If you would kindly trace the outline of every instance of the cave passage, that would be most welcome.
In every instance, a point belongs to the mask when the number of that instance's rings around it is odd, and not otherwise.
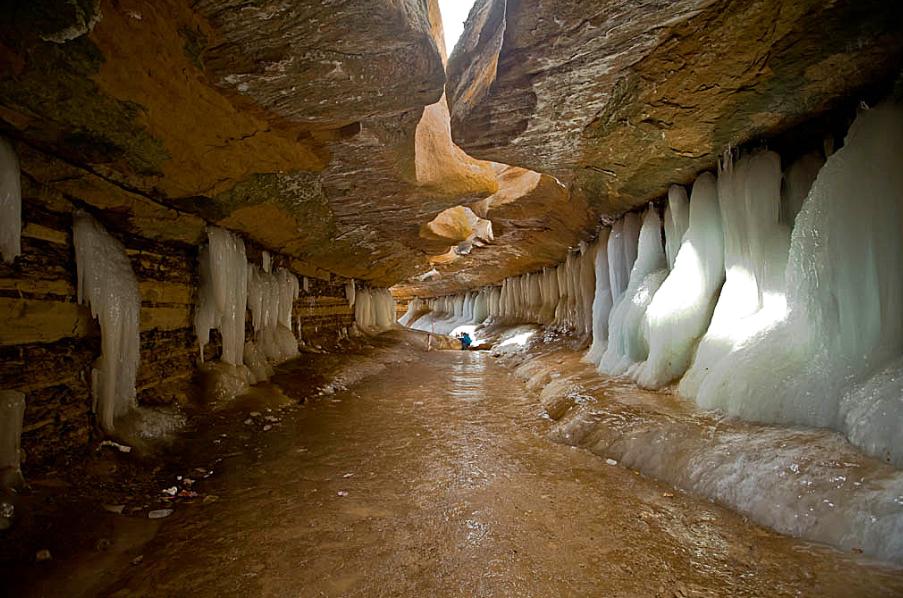
[[[733,512],[546,438],[551,424],[524,385],[488,352],[422,351],[403,340],[411,333],[391,332],[372,342],[376,347],[352,356],[322,355],[281,367],[271,385],[241,399],[223,425],[195,435],[182,471],[191,477],[196,466],[215,470],[215,475],[192,486],[202,497],[159,521],[110,515],[109,548],[99,552],[89,540],[49,574],[46,568],[27,595],[233,595],[266,596],[316,595],[327,596],[413,596],[698,595],[795,595],[798,590],[821,596],[890,595],[903,589],[903,581],[890,570],[865,567],[850,555],[782,536],[751,524]],[[374,374],[333,394],[325,394],[287,412],[269,408],[311,388],[311,371],[338,367]]]

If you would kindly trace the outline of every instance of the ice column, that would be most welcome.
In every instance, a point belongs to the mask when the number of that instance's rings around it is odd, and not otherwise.
[[[648,388],[659,388],[680,377],[687,369],[698,339],[704,334],[709,324],[717,297],[724,279],[724,246],[715,177],[709,173],[703,173],[695,182],[689,207],[689,228],[684,236],[671,271],[653,298],[646,312],[646,335],[649,346],[649,357],[634,374],[639,385]]]
[[[726,277],[708,329],[700,342],[693,363],[680,383],[680,393],[688,398],[697,397],[705,378],[719,367],[719,362],[729,353],[753,336],[786,317],[786,303],[784,275],[789,247],[789,228],[779,220],[780,211],[782,174],[779,156],[773,152],[761,152],[734,162],[730,155],[726,156],[720,171],[717,186],[724,236]],[[700,398],[700,404],[713,407],[718,401],[713,394],[707,393],[705,398]]]
[[[244,244],[241,238],[226,230],[216,227],[208,227],[208,246],[200,251],[200,283],[198,305],[195,316],[195,331],[197,335],[202,357],[204,346],[209,343],[209,331],[215,328],[220,331],[223,343],[222,361],[237,366],[243,364],[245,322],[248,294],[248,266]]]
[[[820,153],[811,152],[794,161],[784,173],[784,182],[782,191],[781,212],[781,221],[792,228],[799,212],[818,173],[824,164],[825,160]]]
[[[903,170],[899,167],[903,150],[903,106],[884,105],[860,114],[850,129],[844,145],[825,162],[796,220],[786,275],[790,309],[788,317],[735,350],[701,387],[697,401],[752,420],[832,427],[845,432],[852,443],[899,466],[903,465],[903,403],[900,398],[903,375],[903,198]]]
[[[599,366],[600,372],[612,375],[620,375],[625,373],[634,362],[644,361],[649,353],[642,325],[646,309],[668,272],[667,261],[661,239],[661,220],[654,208],[650,205],[644,217],[638,245],[638,255],[631,271],[628,287],[615,304],[610,314],[609,325],[609,341]]]
[[[668,205],[665,212],[664,224],[666,243],[666,252],[669,268],[673,268],[683,237],[689,226],[689,209],[686,191],[681,185],[671,185],[668,194]]]
[[[591,251],[595,274],[595,286],[591,311],[592,315],[592,344],[583,361],[598,365],[607,346],[608,334],[608,319],[612,304],[612,297],[609,272],[608,249],[611,229],[606,227],[600,230],[599,237]]]
[[[10,143],[0,136],[0,253],[5,262],[10,263],[21,253],[21,189],[20,172],[18,158]]]
[[[74,216],[73,233],[77,270],[77,293],[79,302],[90,306],[92,315],[99,320],[101,331],[101,353],[92,372],[93,409],[103,430],[109,433],[114,431],[115,421],[136,406],[136,375],[140,357],[139,318],[141,302],[137,281],[123,245],[109,234],[89,215],[80,211]]]
[[[640,227],[638,214],[632,212],[627,214],[613,225],[608,244],[609,272],[613,302],[616,303],[628,286],[631,271],[637,255],[637,246]]]
[[[298,355],[298,343],[292,331],[292,314],[294,302],[300,295],[300,285],[296,275],[281,267],[274,274],[260,269],[255,265],[249,263],[247,283],[248,293],[248,306],[252,314],[255,347],[250,347],[245,343],[245,362],[249,366],[258,361],[255,350],[259,350],[268,361],[275,365],[288,360]]]

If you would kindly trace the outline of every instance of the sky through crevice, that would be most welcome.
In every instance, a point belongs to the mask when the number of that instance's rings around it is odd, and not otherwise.
[[[454,47],[463,32],[465,22],[475,0],[439,0],[440,11],[442,15],[446,48],[448,55],[451,55]]]

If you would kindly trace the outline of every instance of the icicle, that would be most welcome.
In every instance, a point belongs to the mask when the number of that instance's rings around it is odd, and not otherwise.
[[[271,256],[269,252],[264,250],[262,253],[262,268],[265,273],[270,273],[271,271],[272,263]]]
[[[80,211],[74,216],[73,239],[75,249],[78,281],[77,288],[78,302],[90,305],[92,316],[99,320],[101,331],[101,354],[92,373],[92,391],[94,399],[94,411],[103,430],[109,433],[114,431],[116,420],[137,406],[135,384],[140,355],[139,318],[141,302],[137,281],[123,245],[111,236],[88,214]]]
[[[690,398],[697,397],[706,378],[719,367],[719,362],[734,349],[786,316],[786,303],[784,274],[789,246],[789,228],[779,221],[781,179],[780,157],[772,152],[762,152],[733,162],[728,155],[719,173],[717,186],[724,236],[726,277],[708,329],[700,342],[693,362],[680,384],[680,394]],[[700,401],[711,406],[718,402],[714,395],[706,393],[707,398]]]
[[[345,295],[348,302],[349,307],[354,307],[356,300],[356,290],[354,278],[345,284]]]
[[[601,372],[611,375],[619,375],[625,373],[632,363],[645,360],[648,354],[648,349],[642,324],[646,309],[655,293],[667,274],[667,262],[661,240],[661,221],[654,208],[650,205],[644,217],[638,244],[638,256],[631,271],[628,287],[611,310],[609,322],[609,342],[599,366]]]
[[[304,276],[303,279],[303,289],[304,293],[309,293],[310,291],[310,286],[308,277]]]
[[[845,143],[825,162],[797,218],[787,269],[789,317],[778,321],[731,353],[706,380],[696,400],[707,406],[719,407],[737,416],[762,421],[827,426],[843,431],[853,443],[876,456],[903,466],[903,404],[900,400],[900,381],[903,377],[903,235],[903,169],[899,168],[903,147],[903,106],[886,104],[860,114],[851,127]]]
[[[240,237],[217,227],[208,227],[208,246],[200,251],[200,284],[198,305],[195,316],[195,329],[202,356],[205,345],[209,342],[209,331],[214,328],[220,331],[223,343],[222,361],[237,366],[242,365],[244,348],[245,316],[248,300],[248,266],[244,244]],[[258,303],[261,297],[255,296],[251,300]]]
[[[592,312],[592,345],[584,358],[586,362],[598,365],[607,346],[609,314],[612,306],[612,294],[609,269],[608,250],[611,230],[607,227],[601,230],[597,241],[592,251],[595,274],[595,287],[593,295]]]
[[[640,387],[659,388],[681,376],[687,369],[697,342],[707,329],[724,277],[724,246],[715,177],[705,172],[695,182],[689,207],[689,227],[683,239],[670,274],[654,296],[646,312],[646,334],[649,344],[649,358],[634,374]]]
[[[0,136],[0,253],[5,262],[12,263],[15,258],[21,254],[21,187],[19,161],[15,151],[7,140]]]

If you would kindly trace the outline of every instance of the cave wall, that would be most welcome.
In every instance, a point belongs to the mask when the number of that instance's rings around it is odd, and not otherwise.
[[[78,208],[87,210],[124,244],[139,285],[142,303],[140,317],[141,359],[136,385],[139,405],[184,405],[197,396],[199,352],[192,324],[198,284],[197,255],[205,224],[194,216],[161,207],[123,191],[111,192],[96,176],[18,142],[22,188],[22,254],[10,264],[0,262],[0,388],[25,392],[27,404],[22,439],[28,468],[47,466],[88,450],[91,440],[99,436],[93,419],[90,380],[91,366],[100,353],[100,328],[87,307],[78,304],[76,266],[71,231],[73,214]],[[294,308],[300,338],[311,345],[332,346],[355,319],[344,295],[345,280],[293,261],[296,270],[315,272],[321,278],[310,277]],[[221,349],[217,333],[205,348],[205,360],[215,359]],[[260,260],[262,249],[246,241],[249,260]],[[273,258],[276,265],[289,265],[290,259],[277,255]]]

